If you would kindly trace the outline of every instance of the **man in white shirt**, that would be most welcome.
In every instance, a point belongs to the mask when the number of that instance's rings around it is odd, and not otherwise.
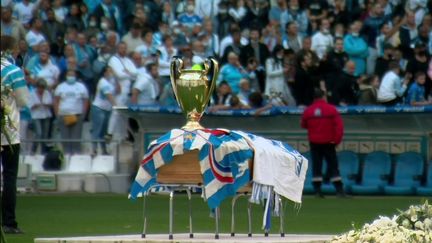
[[[26,35],[25,39],[28,45],[31,49],[31,51],[35,52],[39,51],[39,48],[38,48],[40,44],[46,41],[45,37],[44,36],[41,31],[42,30],[43,22],[40,18],[34,18],[31,22],[31,28],[29,32]]]
[[[333,47],[333,38],[330,32],[330,24],[328,19],[325,19],[321,20],[320,30],[312,36],[312,44],[311,49],[316,52],[317,56],[321,59],[325,56],[328,51]]]
[[[159,74],[161,81],[163,85],[170,83],[170,68],[172,57],[177,55],[178,54],[178,50],[174,46],[172,37],[168,35],[167,35],[163,37],[163,44],[158,50],[160,53],[158,63],[159,70]]]
[[[126,43],[128,47],[128,52],[130,52],[134,50],[139,46],[144,44],[144,42],[141,37],[141,32],[142,26],[138,23],[134,23],[131,28],[129,32],[124,36],[123,35],[122,41]]]
[[[123,42],[120,42],[117,47],[117,53],[111,57],[107,65],[112,68],[117,81],[120,85],[121,92],[115,96],[116,104],[119,106],[126,106],[129,101],[129,97],[131,90],[131,86],[132,82],[136,79],[137,75],[137,70],[135,65],[131,59],[127,55],[127,44]],[[126,119],[119,114],[118,112],[114,111],[111,116],[108,128],[107,136],[108,140],[109,140],[115,132],[123,139],[126,135]]]
[[[48,52],[40,52],[39,55],[39,63],[37,64],[30,70],[32,79],[33,78],[40,78],[44,79],[47,83],[47,87],[49,91],[53,90],[57,85],[59,81],[60,72],[59,68],[55,65],[54,65],[50,59],[50,56]]]
[[[21,2],[16,4],[13,10],[14,10],[14,15],[24,26],[28,26],[28,25],[30,21],[33,17],[33,13],[37,4],[35,4],[31,2],[28,0],[24,0]]]
[[[378,91],[377,98],[380,103],[387,106],[393,106],[401,102],[405,91],[406,91],[410,78],[410,74],[407,74],[403,80],[399,77],[400,71],[400,65],[396,62],[391,62],[389,65],[389,70],[384,76],[382,80]]]
[[[157,80],[159,75],[158,67],[156,63],[150,63],[146,65],[147,73],[141,74],[138,76],[137,80],[134,85],[132,91],[131,103],[141,105],[154,105],[158,104],[157,100],[160,92],[159,82]]]

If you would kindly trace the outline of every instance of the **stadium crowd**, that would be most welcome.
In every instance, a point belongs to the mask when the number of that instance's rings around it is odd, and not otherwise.
[[[270,106],[306,106],[312,104],[314,87],[324,91],[329,102],[335,105],[432,105],[432,60],[432,1],[422,0],[175,0],[137,0],[133,1],[107,0],[1,0],[1,34],[11,36],[17,41],[17,49],[11,53],[16,64],[24,69],[30,93],[30,106],[21,110],[21,132],[24,139],[30,126],[38,139],[51,139],[55,123],[63,139],[81,139],[84,120],[92,122],[92,139],[104,139],[116,132],[126,135],[126,121],[112,110],[113,105],[143,104],[154,105],[177,105],[170,83],[170,62],[173,56],[182,56],[187,69],[211,55],[219,60],[221,67],[216,90],[211,101],[211,110],[246,108],[258,108]],[[64,144],[65,153],[76,153],[80,151],[79,144]],[[34,143],[30,152],[35,152],[40,144]],[[101,143],[101,152],[106,153],[105,143]],[[95,142],[93,149],[96,154],[98,146]]]

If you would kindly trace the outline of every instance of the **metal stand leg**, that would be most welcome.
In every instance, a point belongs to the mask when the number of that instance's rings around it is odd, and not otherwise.
[[[170,193],[169,210],[169,239],[172,240],[173,238],[173,207],[174,195],[174,191],[171,191]]]
[[[147,220],[146,211],[147,213],[146,206],[146,196],[144,192],[143,194],[143,229],[142,233],[141,238],[145,238],[146,236]]]
[[[284,237],[285,236],[284,229],[284,211],[285,211],[283,206],[283,202],[282,198],[279,198],[279,202],[278,202],[280,205],[280,213],[279,211],[280,217],[280,233],[281,237]]]
[[[252,224],[251,219],[252,221],[251,214],[251,204],[248,200],[248,206],[247,210],[248,218],[248,237],[252,237]]]
[[[215,239],[219,239],[219,207],[216,207],[215,210]]]
[[[234,237],[235,235],[235,205],[237,200],[241,195],[242,194],[238,194],[233,197],[231,207],[232,205],[231,222],[231,237]]]
[[[189,238],[193,238],[194,237],[193,233],[192,222],[192,211],[191,198],[192,200],[191,192],[188,187],[186,190],[188,196],[189,206],[189,225],[190,231]]]

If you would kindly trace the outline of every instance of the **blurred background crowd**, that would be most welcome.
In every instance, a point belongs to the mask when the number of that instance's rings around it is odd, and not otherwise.
[[[30,105],[21,111],[22,129],[24,139],[29,126],[39,140],[52,137],[53,123],[55,117],[63,139],[81,139],[83,121],[92,121],[92,139],[108,138],[114,133],[126,134],[123,118],[111,111],[113,105],[143,104],[150,105],[177,105],[170,83],[170,62],[173,56],[182,56],[187,69],[213,55],[221,65],[216,90],[211,101],[210,110],[259,108],[271,106],[306,106],[312,104],[314,87],[325,91],[328,101],[335,105],[432,105],[431,89],[432,85],[432,1],[424,0],[131,0],[1,0],[1,35],[14,36],[19,46],[12,54],[16,64],[24,69],[30,92]],[[75,153],[80,151],[72,144],[64,144],[67,153]],[[30,150],[35,151],[39,148],[36,142]],[[101,150],[106,153],[103,142]],[[95,154],[98,147],[94,144]]]

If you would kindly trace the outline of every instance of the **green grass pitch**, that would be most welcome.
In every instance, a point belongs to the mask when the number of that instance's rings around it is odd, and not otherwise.
[[[20,228],[26,233],[22,235],[6,235],[7,243],[28,243],[39,237],[60,237],[128,234],[139,234],[142,230],[142,200],[131,201],[127,199],[127,195],[109,194],[32,194],[18,195],[17,216]],[[406,209],[409,205],[421,203],[424,198],[418,197],[355,197],[348,199],[341,199],[329,196],[324,199],[320,199],[309,196],[305,196],[300,210],[296,209],[294,204],[285,200],[285,230],[287,234],[296,233],[337,234],[350,230],[353,223],[357,228],[381,215],[386,215],[390,216],[397,213],[397,209]],[[168,196],[152,195],[148,201],[148,233],[166,233],[168,229]],[[209,211],[206,204],[197,194],[193,199],[193,208],[194,232],[214,232],[214,219],[209,217]],[[174,226],[175,232],[189,232],[188,223],[188,211],[187,200],[184,194],[179,194],[175,199],[175,207]],[[246,198],[239,198],[237,206],[236,233],[247,233]],[[225,233],[230,233],[231,200],[225,200],[221,208],[220,232]],[[262,206],[254,205],[252,209],[253,229],[254,234],[262,234],[261,226],[262,222]],[[277,233],[279,229],[278,217],[272,220],[272,232]]]

